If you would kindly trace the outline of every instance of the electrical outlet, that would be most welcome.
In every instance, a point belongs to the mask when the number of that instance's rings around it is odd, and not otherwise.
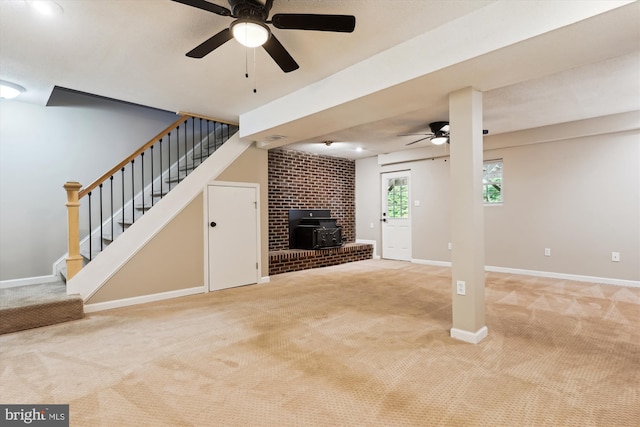
[[[374,228],[374,224],[372,221],[370,224],[370,228],[373,229]]]
[[[448,245],[448,250],[452,250],[452,243],[449,242]]]
[[[466,295],[466,285],[465,281],[458,281],[456,282],[457,288],[456,290],[458,295]]]
[[[614,262],[620,262],[620,253],[618,252],[612,252],[611,255],[611,261]]]
[[[548,257],[552,256],[551,255],[551,249],[549,248],[545,248],[544,251],[544,255]]]

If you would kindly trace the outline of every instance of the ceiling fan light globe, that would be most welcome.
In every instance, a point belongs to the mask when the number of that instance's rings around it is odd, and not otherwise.
[[[22,93],[25,92],[25,88],[17,84],[2,80],[0,80],[0,98],[5,99],[11,99],[16,97]]]
[[[29,3],[30,7],[36,12],[40,14],[48,16],[61,15],[63,11],[62,7],[53,0],[31,0]]]
[[[449,137],[439,136],[431,139],[431,143],[435,145],[441,145],[446,143]]]
[[[247,47],[258,47],[264,44],[268,40],[270,33],[268,28],[264,25],[258,22],[237,20],[231,24],[231,30],[234,38],[241,44]]]

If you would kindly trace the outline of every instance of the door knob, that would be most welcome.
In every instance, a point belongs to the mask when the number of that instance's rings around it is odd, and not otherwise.
[[[210,224],[211,227],[213,227],[211,228],[216,227],[217,224],[215,224],[217,223],[212,221]]]

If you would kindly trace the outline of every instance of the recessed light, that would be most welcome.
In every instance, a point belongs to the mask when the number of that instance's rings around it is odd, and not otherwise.
[[[63,13],[63,9],[59,4],[52,0],[30,0],[29,3],[30,7],[35,11],[43,15],[49,16],[60,15]]]
[[[25,88],[17,84],[2,80],[0,80],[0,98],[7,99],[11,99],[17,97],[20,93],[25,92]]]
[[[357,147],[355,151],[358,152],[362,152],[363,150],[363,148],[361,147]]]
[[[281,135],[275,134],[277,135],[273,135],[265,137],[266,142],[267,141],[271,141],[271,142],[287,138],[287,136]]]

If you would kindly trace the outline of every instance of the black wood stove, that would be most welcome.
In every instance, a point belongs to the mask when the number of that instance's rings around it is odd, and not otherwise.
[[[331,218],[329,210],[309,210],[291,209],[289,212],[289,245],[290,249],[318,249],[336,247],[343,246],[342,227],[337,222],[337,218]]]

